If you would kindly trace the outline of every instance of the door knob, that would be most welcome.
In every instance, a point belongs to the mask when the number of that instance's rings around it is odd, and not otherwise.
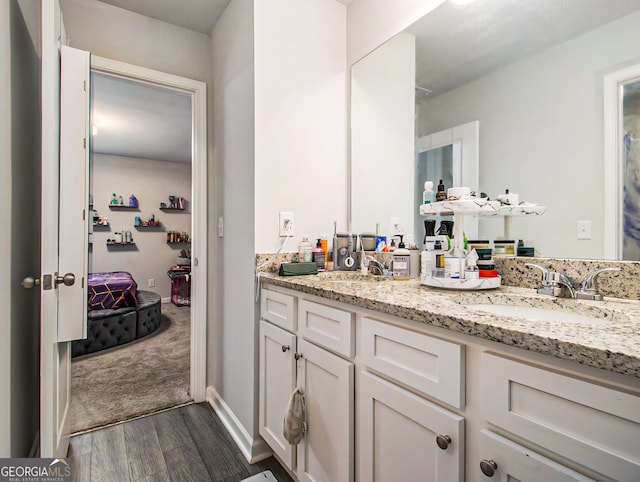
[[[40,284],[40,280],[39,278],[35,278],[32,276],[27,276],[22,280],[21,285],[26,289],[31,289],[35,286],[39,286]]]
[[[436,442],[439,448],[443,450],[446,450],[452,441],[451,437],[447,435],[438,435],[436,438]]]
[[[55,284],[56,286],[62,283],[66,286],[72,286],[75,282],[75,275],[72,273],[68,273],[63,276],[59,276],[57,272],[54,279],[55,280]]]
[[[489,460],[483,459],[480,463],[480,467],[483,474],[489,477],[492,477],[495,473],[498,467],[496,462],[493,460]]]

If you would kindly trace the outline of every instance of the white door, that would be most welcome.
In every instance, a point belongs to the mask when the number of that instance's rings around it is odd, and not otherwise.
[[[61,165],[70,171],[61,171],[60,152],[68,152],[60,146],[61,84],[60,77],[61,45],[67,43],[58,0],[42,0],[42,128],[42,210],[41,233],[41,275],[40,279],[41,299],[41,388],[40,457],[65,457],[68,449],[71,360],[69,340],[83,337],[83,312],[86,301],[86,261],[77,261],[86,256],[87,222],[86,200],[81,207],[67,203],[66,195],[79,195],[77,191],[87,188],[80,185],[77,178],[84,178],[84,166],[79,166],[79,173],[65,162]],[[64,159],[83,159],[71,154]],[[86,150],[88,146],[81,139],[82,149]],[[82,85],[83,96],[88,97]],[[79,252],[78,247],[84,244]]]
[[[368,372],[360,372],[358,390],[358,480],[381,482],[405,480],[451,482],[464,480],[464,419],[398,386]]]
[[[310,343],[298,339],[298,350],[301,362],[298,374],[298,386],[305,394],[307,430],[297,452],[297,475],[300,481],[311,482],[333,482],[337,481],[346,482],[354,480],[354,364]]]

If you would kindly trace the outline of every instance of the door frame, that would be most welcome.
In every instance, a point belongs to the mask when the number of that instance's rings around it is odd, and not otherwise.
[[[92,55],[90,70],[192,94],[192,136],[191,213],[192,249],[190,332],[190,391],[195,402],[205,402],[206,390],[206,365],[207,275],[207,238],[208,232],[207,209],[207,130],[206,83],[114,60]]]

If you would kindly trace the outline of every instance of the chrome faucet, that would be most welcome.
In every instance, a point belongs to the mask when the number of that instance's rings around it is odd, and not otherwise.
[[[571,280],[566,275],[556,272],[547,270],[547,269],[539,265],[532,263],[526,263],[525,266],[532,267],[539,269],[542,273],[541,287],[536,290],[540,294],[548,295],[561,298],[562,286],[565,286],[569,291],[572,299],[576,299],[577,295],[577,292]]]
[[[537,288],[538,293],[557,297],[561,296],[562,286],[566,287],[570,293],[572,299],[594,300],[599,301],[603,299],[602,295],[598,292],[597,287],[596,278],[600,273],[605,272],[620,271],[620,268],[606,268],[593,271],[589,273],[581,284],[580,289],[576,290],[571,280],[563,274],[556,272],[550,271],[543,267],[532,263],[526,263],[525,266],[530,266],[539,269],[542,273],[541,287]]]
[[[577,299],[582,299],[600,301],[604,298],[598,291],[596,279],[601,272],[612,272],[621,271],[621,268],[613,268],[605,268],[596,270],[589,273],[582,282],[580,288],[577,292]]]
[[[372,256],[370,255],[366,255],[366,259],[368,262],[368,266],[369,272],[373,274],[377,274],[385,276],[391,276],[392,272],[381,262]]]

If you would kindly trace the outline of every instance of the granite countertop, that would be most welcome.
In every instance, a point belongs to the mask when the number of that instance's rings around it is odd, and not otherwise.
[[[282,277],[272,273],[261,273],[262,283],[275,285],[320,297],[481,338],[634,377],[640,378],[640,302],[610,298],[600,302],[554,298],[537,294],[533,289],[508,286],[482,291],[462,291],[438,289],[422,286],[419,280],[397,281],[389,279],[370,281],[373,276],[365,277],[355,272],[326,272],[308,276]],[[488,313],[465,307],[469,304],[496,304],[540,307],[601,318],[602,323],[528,321],[524,319]]]

